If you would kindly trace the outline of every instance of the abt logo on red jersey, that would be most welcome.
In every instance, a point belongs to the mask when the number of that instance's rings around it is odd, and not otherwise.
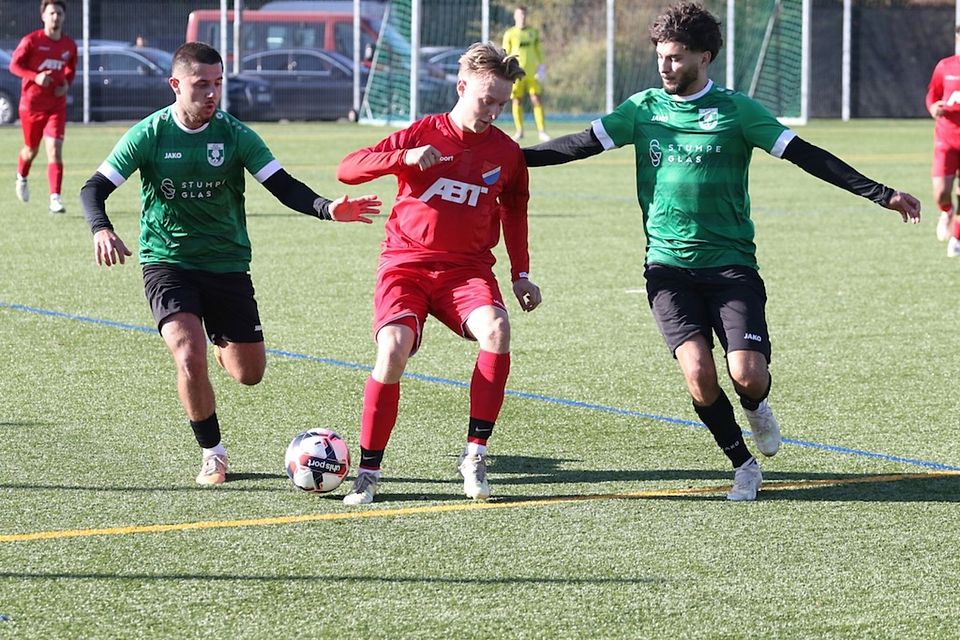
[[[480,195],[490,191],[487,187],[457,181],[445,178],[440,178],[425,192],[419,198],[420,201],[427,202],[434,196],[439,196],[442,200],[458,204],[467,204],[472,207],[476,206]]]
[[[59,71],[63,69],[66,63],[62,60],[47,58],[40,64],[37,70],[39,73],[46,70]]]

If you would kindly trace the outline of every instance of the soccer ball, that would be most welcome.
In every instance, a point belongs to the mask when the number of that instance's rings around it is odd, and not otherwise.
[[[347,444],[337,433],[327,429],[319,428],[302,432],[293,438],[286,451],[285,458],[286,473],[296,487],[308,492],[325,493],[334,490],[340,485],[348,473],[350,465],[350,456]]]

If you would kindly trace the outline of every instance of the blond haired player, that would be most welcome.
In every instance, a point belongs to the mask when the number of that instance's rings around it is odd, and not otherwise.
[[[493,45],[476,43],[461,57],[457,85],[458,100],[450,113],[427,116],[373,146],[349,154],[338,167],[338,179],[349,184],[359,184],[386,175],[396,175],[399,186],[395,204],[387,222],[374,295],[374,336],[377,346],[376,364],[365,385],[360,437],[361,457],[357,477],[344,503],[354,505],[371,503],[378,492],[381,462],[398,414],[401,378],[408,360],[420,347],[427,315],[432,315],[457,334],[478,342],[479,350],[469,389],[470,403],[466,445],[458,464],[465,494],[474,499],[487,499],[491,492],[486,475],[486,448],[501,408],[510,367],[510,326],[507,310],[492,269],[495,260],[491,249],[498,243],[501,229],[510,261],[513,292],[524,312],[540,305],[540,289],[528,279],[527,220],[528,178],[523,156],[517,144],[493,124],[509,101],[513,81],[524,74],[516,59]]]

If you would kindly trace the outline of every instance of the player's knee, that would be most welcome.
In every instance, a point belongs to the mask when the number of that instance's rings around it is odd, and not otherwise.
[[[691,372],[692,375],[688,374],[686,380],[689,393],[695,404],[702,406],[710,406],[716,401],[720,394],[720,388],[715,376],[709,373],[705,369],[698,372]]]
[[[198,349],[194,344],[185,343],[176,346],[173,351],[173,356],[176,363],[179,375],[187,380],[198,379],[207,376],[207,362],[205,354],[202,349]]]
[[[475,337],[483,350],[499,353],[505,353],[509,351],[510,343],[510,327],[508,318],[506,316],[497,314],[490,319],[477,331]]]

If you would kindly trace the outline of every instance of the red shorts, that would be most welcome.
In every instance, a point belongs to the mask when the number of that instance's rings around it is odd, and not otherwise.
[[[374,310],[373,331],[374,339],[383,326],[400,321],[414,329],[416,337],[411,356],[419,349],[423,326],[428,314],[435,317],[457,334],[468,339],[474,339],[466,329],[465,322],[472,311],[484,306],[495,306],[506,310],[496,279],[487,266],[447,267],[440,265],[404,265],[380,269],[378,273],[374,297]]]
[[[960,169],[960,146],[951,144],[938,138],[935,138],[934,145],[934,150],[931,175],[934,177],[944,177],[953,178]]]
[[[64,104],[61,108],[50,111],[34,111],[19,109],[19,114],[25,145],[33,149],[39,147],[41,140],[44,136],[60,140],[64,138],[66,122],[66,105]]]

